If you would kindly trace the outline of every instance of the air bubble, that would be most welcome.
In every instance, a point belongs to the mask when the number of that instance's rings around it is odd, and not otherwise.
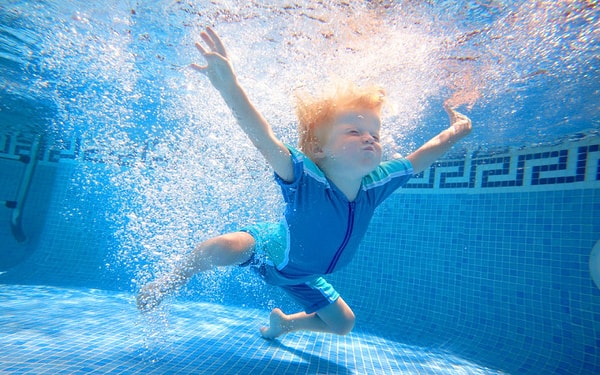
[[[15,91],[51,102],[56,109],[53,132],[60,155],[70,155],[80,161],[74,182],[83,205],[100,191],[110,198],[104,209],[119,242],[111,264],[135,275],[134,282],[142,282],[172,266],[172,261],[206,239],[257,221],[279,221],[283,203],[269,167],[236,123],[227,106],[205,76],[188,68],[191,62],[203,62],[193,43],[198,41],[202,25],[213,25],[225,42],[241,83],[277,134],[285,143],[296,144],[297,138],[293,96],[300,88],[315,92],[332,81],[350,80],[360,84],[378,83],[385,87],[389,101],[383,120],[386,155],[407,154],[448,125],[440,104],[449,97],[455,105],[488,110],[474,125],[473,135],[465,143],[522,142],[545,137],[551,123],[564,132],[594,116],[593,98],[579,93],[597,81],[596,51],[589,45],[596,32],[597,10],[585,8],[575,2],[521,2],[517,4],[475,5],[467,10],[447,2],[369,2],[295,1],[293,8],[279,1],[266,8],[243,0],[228,1],[228,10],[219,2],[169,2],[137,5],[134,13],[126,3],[114,0],[104,3],[79,1],[75,10],[71,2],[54,2],[54,6],[27,9],[29,28],[41,36],[31,47],[32,55],[26,66],[42,76],[30,87],[15,86]],[[525,106],[534,98],[540,103],[559,103],[536,110],[534,123],[515,120],[530,113]],[[568,118],[572,112],[586,114],[579,122]],[[548,84],[557,89],[538,90]],[[66,218],[74,220],[72,211]]]

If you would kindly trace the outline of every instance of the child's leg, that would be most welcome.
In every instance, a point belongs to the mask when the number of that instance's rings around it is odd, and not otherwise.
[[[255,243],[254,237],[244,232],[234,232],[210,239],[198,245],[191,253],[187,254],[181,262],[170,272],[160,277],[156,280],[143,286],[140,291],[137,297],[137,302],[138,308],[145,311],[155,308],[162,300],[167,295],[173,292],[178,288],[187,283],[191,277],[197,273],[213,269],[218,266],[223,266],[243,263],[249,259],[252,253]]]
[[[287,315],[277,308],[272,311],[270,317],[270,326],[261,328],[261,333],[264,338],[271,339],[292,331],[305,330],[332,333],[340,335],[344,335],[350,332],[354,326],[355,318],[354,314],[350,308],[340,296],[335,302],[325,307],[314,313],[308,314],[303,312]]]

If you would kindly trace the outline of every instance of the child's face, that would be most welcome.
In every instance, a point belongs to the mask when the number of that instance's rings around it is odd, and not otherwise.
[[[380,131],[380,117],[379,113],[372,110],[356,109],[352,109],[341,112],[335,117],[331,126],[327,127],[327,133],[323,134],[321,148],[323,160],[327,162],[330,166],[334,165],[340,168],[351,168],[364,175],[368,174],[376,168],[381,161],[382,154],[382,150],[379,139]]]

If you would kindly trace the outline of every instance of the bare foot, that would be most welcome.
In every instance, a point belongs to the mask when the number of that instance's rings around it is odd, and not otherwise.
[[[286,323],[286,316],[278,307],[272,310],[270,317],[270,327],[262,327],[260,330],[261,335],[266,339],[271,340],[290,331]]]

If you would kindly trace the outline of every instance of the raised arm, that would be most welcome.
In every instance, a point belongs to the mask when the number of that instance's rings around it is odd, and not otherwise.
[[[433,138],[428,141],[414,152],[406,157],[413,164],[414,173],[418,173],[424,170],[446,153],[452,146],[471,132],[471,120],[466,116],[456,111],[447,105],[443,105],[450,119],[450,127],[446,129]]]
[[[239,125],[278,175],[284,180],[289,181],[293,180],[293,168],[289,150],[274,134],[266,119],[260,114],[251,102],[238,81],[223,44],[216,32],[209,27],[200,35],[208,48],[203,47],[199,42],[195,44],[206,60],[207,65],[203,66],[192,64],[193,68],[205,74],[210,80],[214,87],[218,90],[235,117]]]

